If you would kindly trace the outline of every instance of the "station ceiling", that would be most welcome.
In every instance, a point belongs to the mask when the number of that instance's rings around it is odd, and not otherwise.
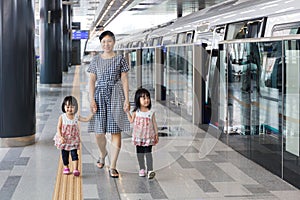
[[[63,4],[72,4],[73,8],[73,16],[74,20],[81,22],[81,30],[90,30],[92,33],[96,31],[106,27],[122,13],[126,12],[127,16],[130,15],[137,19],[143,15],[149,15],[153,16],[162,15],[174,14],[175,18],[182,12],[182,16],[213,5],[219,3],[223,2],[228,0],[62,0]],[[132,20],[128,23],[135,23]],[[177,9],[182,8],[181,12]]]

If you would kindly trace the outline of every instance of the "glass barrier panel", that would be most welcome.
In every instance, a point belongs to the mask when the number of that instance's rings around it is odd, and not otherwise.
[[[166,81],[167,97],[169,103],[169,107],[175,112],[180,115],[187,120],[192,121],[192,113],[193,107],[192,103],[193,99],[193,90],[192,86],[193,82],[193,46],[189,45],[190,46],[181,46],[167,47],[166,60],[166,77],[164,77],[165,81]]]
[[[299,187],[300,187],[300,173],[299,158],[300,144],[299,129],[300,131],[299,122],[300,118],[299,109],[300,74],[300,40],[289,40],[284,42],[285,65],[283,74],[285,82],[284,87],[283,110],[284,114],[282,126],[283,126],[283,160],[284,164],[283,169],[283,175],[284,179]]]
[[[134,89],[134,91],[137,87],[136,70],[136,65],[137,55],[135,50],[132,50],[128,52],[129,56],[127,57],[129,57],[129,61],[130,69],[128,73],[128,78],[130,87]]]
[[[154,91],[155,85],[154,75],[155,71],[154,67],[155,65],[155,49],[153,48],[144,48],[146,49],[142,49],[142,86],[147,89],[151,92],[151,96],[155,97],[154,96],[154,93],[150,91],[153,91]]]
[[[226,141],[231,147],[279,176],[282,176],[282,127],[283,123],[282,116],[282,82],[283,78],[282,69],[282,41],[273,41],[271,42],[256,42],[234,43],[225,43],[220,50],[220,81],[219,86],[220,90],[219,107],[219,123],[225,121],[224,131],[221,140]],[[218,127],[222,128],[222,124]]]

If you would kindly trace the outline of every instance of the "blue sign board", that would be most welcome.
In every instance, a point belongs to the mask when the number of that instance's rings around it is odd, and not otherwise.
[[[88,39],[89,35],[89,32],[86,30],[74,30],[72,36],[73,34],[72,38],[73,40]]]

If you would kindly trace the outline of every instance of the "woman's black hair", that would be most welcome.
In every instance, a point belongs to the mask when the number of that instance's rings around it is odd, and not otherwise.
[[[71,105],[75,107],[75,109],[74,113],[77,113],[78,109],[78,103],[75,97],[71,96],[66,96],[63,101],[62,106],[62,112],[64,113],[66,113],[65,108],[65,106],[66,104]]]
[[[106,36],[110,36],[113,40],[114,42],[115,40],[115,35],[110,31],[105,31],[101,33],[99,37],[100,43],[102,39]]]
[[[148,97],[149,97],[150,101],[149,105],[146,107],[149,109],[151,109],[152,106],[151,101],[150,93],[147,89],[143,88],[141,88],[137,90],[135,94],[134,101],[135,106],[133,111],[135,111],[140,108],[141,104],[140,106],[140,98],[145,96]]]

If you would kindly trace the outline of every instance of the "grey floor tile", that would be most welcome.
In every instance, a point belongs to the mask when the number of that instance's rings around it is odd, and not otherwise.
[[[196,162],[191,162],[195,169],[196,168],[208,181],[217,182],[233,182],[234,180],[226,173],[211,161],[194,161]]]
[[[21,176],[9,176],[6,180],[4,184],[0,190],[0,194],[1,200],[10,200],[13,195],[14,192],[21,178]]]
[[[209,181],[205,180],[195,180],[195,181],[204,192],[218,192],[218,191]]]
[[[16,160],[15,165],[27,165],[28,162],[30,158],[28,157],[20,157],[20,158]]]

